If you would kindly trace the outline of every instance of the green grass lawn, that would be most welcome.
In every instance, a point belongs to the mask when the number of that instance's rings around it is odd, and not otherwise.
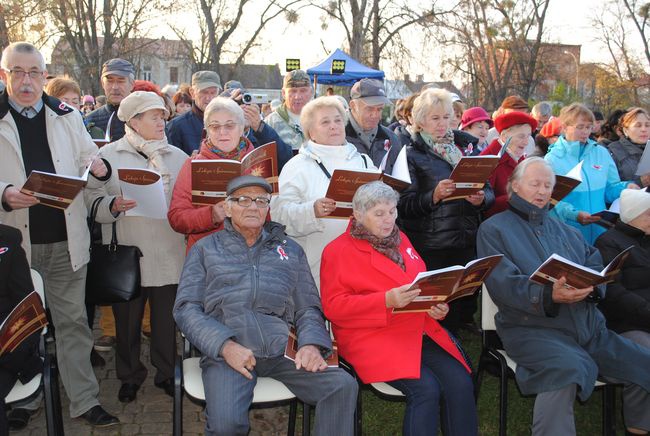
[[[401,434],[401,426],[404,410],[404,404],[399,402],[393,402],[380,399],[366,388],[363,392],[363,427],[364,435],[380,436]],[[484,376],[480,392],[478,405],[479,421],[479,431],[481,435],[498,435],[499,402],[498,395],[498,379],[486,372]],[[518,391],[514,380],[510,380],[509,384],[508,405],[508,435],[529,435],[532,418],[532,409],[535,397],[522,397]],[[601,392],[597,389],[587,403],[583,404],[576,402],[575,410],[577,431],[578,435],[602,435],[601,422]],[[481,347],[480,337],[463,332],[461,340],[476,367]],[[617,394],[617,413],[616,417],[617,429],[617,434],[624,434],[621,415],[620,394],[620,388]]]

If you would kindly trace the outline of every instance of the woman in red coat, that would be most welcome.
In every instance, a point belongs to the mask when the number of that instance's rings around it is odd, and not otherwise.
[[[517,164],[526,158],[525,151],[532,132],[537,128],[537,121],[526,113],[514,111],[498,116],[494,121],[494,125],[500,136],[481,152],[480,155],[498,155],[503,145],[510,138],[510,143],[501,158],[496,168],[491,175],[488,180],[494,191],[495,201],[492,207],[485,212],[486,218],[501,212],[507,209],[508,195],[506,187],[509,179]]]
[[[354,215],[346,232],[330,243],[323,252],[321,267],[321,298],[326,317],[331,321],[334,334],[338,342],[340,355],[351,364],[364,383],[385,382],[405,393],[407,404],[403,427],[404,435],[436,435],[440,426],[445,435],[477,435],[477,419],[470,368],[450,334],[437,322],[450,310],[446,304],[436,304],[426,313],[393,313],[393,308],[403,308],[420,293],[419,289],[409,290],[409,285],[418,273],[426,270],[424,263],[407,238],[396,226],[398,193],[382,182],[374,182],[358,188],[353,200]]]
[[[213,205],[193,205],[192,200],[191,173],[191,161],[198,159],[208,160],[219,159],[228,159],[241,161],[246,155],[254,149],[252,143],[244,136],[245,120],[244,113],[240,106],[231,98],[217,97],[209,103],[204,112],[204,123],[207,134],[206,138],[202,141],[198,153],[187,160],[180,170],[176,180],[168,213],[168,219],[171,227],[177,232],[187,235],[187,252],[200,239],[223,228],[223,222],[225,218],[224,204],[223,200]]]

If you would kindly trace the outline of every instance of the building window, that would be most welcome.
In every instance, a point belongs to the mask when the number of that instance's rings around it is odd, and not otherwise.
[[[169,83],[178,83],[178,67],[170,67],[169,70]]]
[[[142,79],[147,81],[151,81],[152,77],[151,67],[149,66],[145,66],[143,69],[142,75]]]

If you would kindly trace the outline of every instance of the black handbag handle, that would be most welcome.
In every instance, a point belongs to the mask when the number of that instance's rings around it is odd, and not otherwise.
[[[103,197],[97,197],[93,202],[91,206],[90,222],[89,227],[90,233],[92,236],[94,228],[96,224],[96,217],[99,207],[100,202],[105,198]],[[116,232],[116,224],[115,220],[112,224],[112,233],[110,245],[109,244],[110,251],[116,251],[118,243]]]

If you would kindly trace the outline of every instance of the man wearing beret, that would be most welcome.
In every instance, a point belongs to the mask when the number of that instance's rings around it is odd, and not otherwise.
[[[353,378],[340,368],[329,368],[324,358],[332,353],[331,338],[325,326],[319,295],[305,254],[301,247],[287,236],[282,225],[274,222],[266,222],[272,189],[265,179],[253,176],[240,176],[227,185],[224,229],[203,238],[192,247],[182,272],[173,314],[179,328],[203,354],[201,364],[206,403],[206,435],[247,435],[249,428],[248,411],[258,377],[272,377],[283,383],[301,400],[316,407],[314,435],[352,435],[357,391],[357,385]],[[296,327],[298,348],[294,363],[284,357],[290,326]]]
[[[79,176],[90,166],[87,188],[100,187],[110,179],[111,172],[107,162],[96,157],[98,150],[86,130],[79,112],[44,93],[43,86],[47,75],[43,55],[31,44],[17,41],[3,50],[0,66],[0,78],[7,81],[7,89],[0,96],[0,193],[2,202],[0,208],[0,221],[21,230],[24,248],[32,267],[40,273],[44,280],[46,297],[56,332],[56,353],[62,381],[70,402],[69,412],[72,417],[81,417],[94,426],[105,426],[117,424],[119,420],[105,411],[98,402],[99,387],[90,362],[90,357],[93,341],[84,303],[85,297],[86,265],[89,260],[90,237],[86,221],[87,212],[82,195],[78,195],[65,210],[41,205],[37,197],[25,194],[20,191],[31,171],[36,170],[70,176]]]
[[[210,71],[198,71],[192,75],[192,85],[190,89],[190,94],[193,100],[192,109],[189,111],[173,119],[167,124],[166,131],[168,142],[184,151],[186,154],[190,155],[199,148],[203,133],[204,127],[204,111],[207,106],[221,91],[221,81],[220,77],[216,72]]]
[[[388,155],[383,170],[390,175],[393,167],[402,145],[394,132],[381,125],[381,117],[384,106],[391,103],[385,95],[384,85],[380,80],[364,78],[354,84],[350,93],[350,117],[346,129],[346,140],[355,145],[358,151],[370,156],[375,166],[380,167],[387,153]]]
[[[86,116],[87,122],[92,123],[97,127],[103,130],[110,141],[115,141],[121,139],[125,133],[124,123],[116,116],[117,111],[122,100],[131,93],[134,83],[135,72],[132,64],[124,59],[114,58],[105,62],[102,67],[101,84],[107,99],[107,104],[93,111]]]
[[[296,151],[301,147],[304,141],[304,136],[300,122],[300,114],[303,108],[312,98],[313,90],[309,76],[304,70],[293,70],[285,75],[281,92],[282,93],[283,103],[277,110],[268,115],[264,121],[277,132],[280,137]]]

